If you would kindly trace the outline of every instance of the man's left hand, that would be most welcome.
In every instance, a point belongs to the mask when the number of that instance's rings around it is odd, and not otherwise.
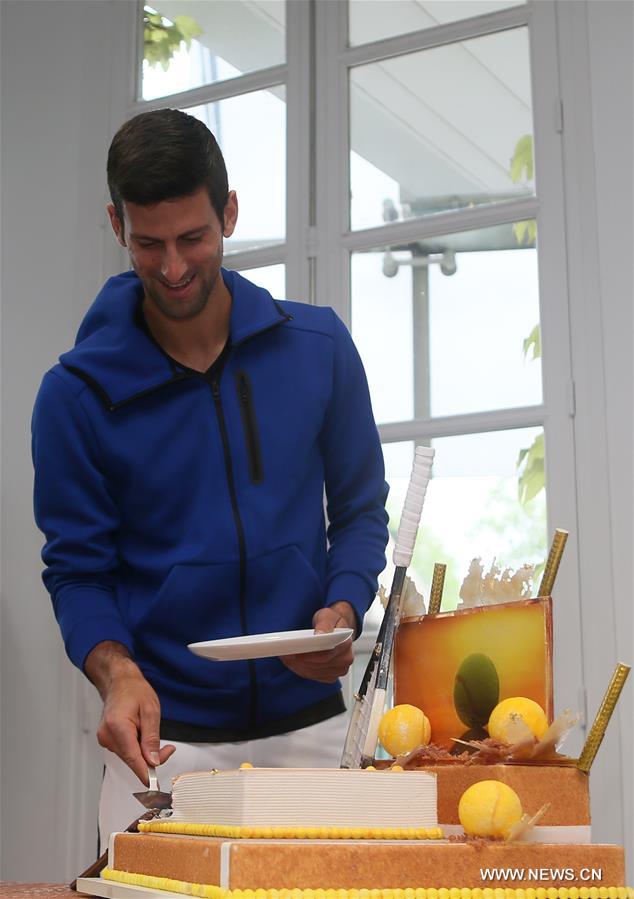
[[[281,661],[292,671],[301,677],[325,683],[332,683],[347,673],[353,661],[352,636],[333,649],[280,657]],[[313,617],[313,626],[316,633],[329,633],[338,627],[348,627],[356,631],[356,618],[354,610],[348,602],[340,601],[330,606],[318,610]]]

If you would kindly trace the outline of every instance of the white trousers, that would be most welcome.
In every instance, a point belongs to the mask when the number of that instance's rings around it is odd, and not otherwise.
[[[348,724],[348,715],[343,713],[319,723],[288,733],[255,740],[232,743],[189,743],[168,741],[176,746],[176,751],[157,771],[161,790],[171,791],[171,780],[182,772],[212,769],[236,769],[244,762],[249,762],[255,767],[339,767]],[[104,749],[105,771],[99,805],[99,831],[101,852],[106,850],[110,833],[125,830],[145,809],[131,794],[146,789],[128,766],[114,753]]]

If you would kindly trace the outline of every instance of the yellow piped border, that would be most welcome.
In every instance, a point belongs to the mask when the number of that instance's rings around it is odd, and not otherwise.
[[[315,826],[232,826],[161,820],[139,821],[138,831],[212,837],[225,837],[233,839],[292,839],[315,840],[443,840],[443,831],[440,827],[424,828],[397,828],[391,827],[379,828],[357,827]]]
[[[101,874],[102,879],[209,899],[634,899],[634,888],[624,887],[512,888],[437,888],[377,889],[262,889],[228,890],[217,886],[184,882],[171,879],[131,873],[105,868]]]

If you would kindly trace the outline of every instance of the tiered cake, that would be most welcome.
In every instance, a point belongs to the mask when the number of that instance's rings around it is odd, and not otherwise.
[[[492,613],[505,637],[517,621],[527,660],[536,658],[527,641],[542,647],[540,666],[528,666],[519,686],[520,654],[497,637],[493,644],[482,609],[454,623],[443,623],[441,615],[404,623],[396,644],[396,693],[406,691],[406,702],[417,704],[422,690],[431,721],[431,733],[447,734],[446,746],[422,747],[409,755],[365,769],[255,769],[249,766],[230,772],[199,772],[181,775],[173,783],[173,809],[139,824],[139,833],[112,834],[107,865],[100,879],[79,879],[78,890],[115,899],[132,897],[193,895],[221,899],[634,899],[634,889],[626,888],[623,847],[591,844],[587,766],[552,752],[530,758],[521,753],[491,751],[490,712],[497,702],[522,691],[523,703],[541,700],[543,719],[552,722],[550,599],[542,599]],[[459,808],[469,792],[487,785],[493,783],[493,795],[511,794],[522,817],[518,825],[485,838],[467,827]],[[449,747],[465,743],[477,753],[453,755]],[[494,820],[500,810],[496,800],[481,812]],[[431,668],[419,669],[426,658]]]
[[[586,824],[562,824],[562,820],[588,820],[586,776],[569,768],[559,768],[560,783],[550,767],[470,766],[449,764],[412,771],[367,771],[246,768],[231,772],[199,772],[180,776],[174,781],[173,812],[139,824],[140,833],[115,834],[111,836],[108,865],[96,887],[80,880],[78,888],[110,897],[124,897],[138,887],[156,891],[158,895],[181,894],[232,899],[376,899],[380,890],[382,899],[530,899],[634,899],[634,890],[626,889],[622,847],[590,844],[573,838]],[[437,806],[448,826],[457,827],[457,799],[465,786],[485,774],[488,779],[500,776],[521,792],[530,811],[546,793],[557,807],[557,795],[565,795],[563,818],[554,813],[546,827],[548,841],[506,843],[501,841],[444,839],[437,825]],[[551,835],[558,828],[566,842],[553,843]],[[487,892],[505,886],[505,894]]]

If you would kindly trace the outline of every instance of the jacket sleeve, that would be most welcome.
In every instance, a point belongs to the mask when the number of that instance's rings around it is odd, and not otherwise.
[[[34,505],[36,522],[46,537],[42,555],[46,567],[42,577],[52,599],[54,611],[63,636],[68,656],[81,669],[87,655],[96,644],[104,640],[120,641],[132,652],[132,639],[118,610],[114,587],[118,561],[114,537],[119,521],[117,509],[110,492],[97,441],[78,393],[53,369],[45,376],[36,400],[32,421],[32,453],[35,472]]]
[[[334,313],[334,349],[331,396],[322,433],[322,451],[324,460],[329,544],[326,591],[326,606],[343,599],[353,605],[357,618],[357,636],[361,630],[363,618],[376,593],[378,576],[385,566],[385,549],[388,537],[387,525],[388,517],[385,509],[388,487],[385,481],[383,457],[378,432],[374,421],[367,382],[361,359],[345,326]]]

